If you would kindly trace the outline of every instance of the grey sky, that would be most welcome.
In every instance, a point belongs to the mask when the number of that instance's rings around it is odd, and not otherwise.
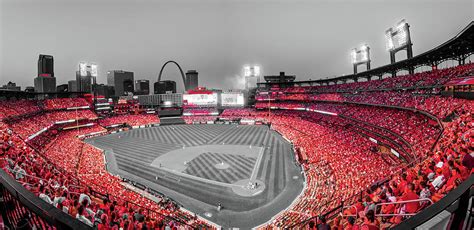
[[[60,85],[74,78],[79,61],[96,62],[99,66],[99,82],[106,83],[106,70],[121,69],[135,72],[135,79],[147,79],[154,82],[163,63],[168,60],[175,60],[186,70],[195,69],[199,72],[200,84],[208,87],[231,88],[236,85],[237,76],[241,74],[243,64],[261,64],[264,74],[276,74],[281,71],[296,75],[299,80],[352,73],[349,55],[350,49],[366,41],[371,48],[372,68],[389,63],[389,54],[385,51],[384,31],[403,18],[410,24],[415,56],[434,47],[455,35],[473,19],[474,11],[473,0],[420,0],[372,1],[340,0],[287,1],[187,0],[144,0],[140,1],[84,0],[79,1],[65,0],[0,0],[0,85],[12,80],[23,86],[32,85],[36,74],[38,53],[51,54],[55,59],[55,74]],[[182,83],[176,67],[169,65],[164,72],[164,79],[175,80],[182,89]]]

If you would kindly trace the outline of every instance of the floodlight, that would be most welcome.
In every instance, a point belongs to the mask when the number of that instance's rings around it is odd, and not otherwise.
[[[413,56],[412,45],[411,41],[409,28],[409,24],[403,19],[394,26],[390,28],[385,31],[386,47],[390,54],[391,64],[396,62],[395,54],[400,51],[405,50],[407,54],[407,58],[412,58]],[[412,67],[409,67],[408,71],[411,74],[415,73]],[[396,76],[396,71],[392,72],[392,76]]]
[[[246,77],[250,77],[251,75],[251,71],[250,66],[244,66],[244,76]]]
[[[97,64],[90,64],[91,76],[96,77],[98,76]]]
[[[360,65],[365,65],[367,66],[367,70],[370,70],[370,49],[368,45],[364,43],[358,47],[352,49],[350,54],[354,70],[354,74],[358,73],[357,72],[357,67]]]
[[[83,62],[80,62],[79,65],[80,76],[87,76],[87,63]]]
[[[404,46],[408,45],[409,41],[409,26],[406,22],[405,20],[402,20],[393,27],[386,30],[385,35],[387,44],[387,48],[389,51],[396,50],[397,50],[404,47]]]
[[[254,76],[260,76],[260,67],[258,66],[254,66]]]
[[[401,46],[406,44],[407,42],[407,34],[405,28],[403,28],[397,32],[396,36],[398,44],[398,46]]]
[[[255,77],[260,76],[261,72],[261,70],[260,66],[255,65],[253,66],[246,65],[245,67],[244,65],[244,77]]]
[[[402,20],[398,23],[396,27],[398,31],[399,30],[405,30],[405,28],[406,24],[407,24],[405,20],[404,19]]]
[[[367,50],[362,50],[361,53],[361,57],[362,55],[361,60],[363,61],[367,61],[368,59],[368,54]]]
[[[385,36],[386,42],[386,46],[387,50],[391,51],[394,47],[393,41],[392,38],[392,33],[391,29],[390,29],[386,31]]]
[[[352,63],[356,63],[357,61],[357,53],[356,49],[352,49],[351,54]]]

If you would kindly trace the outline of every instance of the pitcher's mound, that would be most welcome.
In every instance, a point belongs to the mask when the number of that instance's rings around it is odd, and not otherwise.
[[[221,163],[215,164],[214,167],[218,169],[226,169],[230,167],[230,165],[226,163],[222,162]]]

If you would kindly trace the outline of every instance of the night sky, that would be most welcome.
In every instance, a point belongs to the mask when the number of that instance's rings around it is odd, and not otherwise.
[[[244,87],[239,82],[243,64],[261,64],[264,75],[274,75],[281,71],[296,75],[298,80],[316,79],[353,73],[349,55],[351,48],[367,43],[371,48],[372,68],[388,64],[389,56],[385,48],[384,31],[402,19],[406,19],[411,26],[414,55],[427,51],[453,37],[474,19],[474,0],[402,0],[392,1],[328,0],[296,1],[256,0],[252,1],[222,0],[144,0],[140,1],[106,0],[91,1],[53,0],[0,0],[0,86],[11,80],[22,86],[32,86],[37,69],[38,54],[49,54],[54,56],[56,81],[61,84],[73,79],[80,61],[97,62],[99,70],[98,83],[106,83],[106,71],[116,69],[133,71],[136,79],[148,79],[154,83],[163,63],[169,60],[176,60],[184,70],[194,69],[199,72],[200,85],[223,89]],[[178,90],[183,88],[176,66],[167,65],[162,79],[177,80]],[[396,58],[401,59],[406,53],[401,53]]]

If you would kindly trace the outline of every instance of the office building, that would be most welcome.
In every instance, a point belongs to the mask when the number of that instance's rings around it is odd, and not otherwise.
[[[68,88],[69,92],[77,92],[77,84],[76,80],[71,80],[69,81],[68,82]]]
[[[150,89],[149,80],[136,80],[135,82],[134,95],[148,95],[150,93]]]
[[[18,91],[21,91],[21,87],[20,86],[16,86],[16,83],[10,82],[8,82],[8,83],[0,87],[0,90]]]
[[[195,70],[191,70],[187,71],[185,79],[185,91],[192,90],[198,87],[198,72]]]
[[[68,92],[68,84],[61,84],[60,86],[59,84],[56,88],[56,92]]]
[[[54,61],[53,56],[40,54],[39,56],[38,63],[38,72],[37,76],[34,80],[34,84],[35,92],[42,93],[56,92],[56,79],[54,76]]]
[[[98,96],[99,95],[104,96],[106,98],[110,98],[114,96],[115,96],[114,87],[112,86],[107,85],[103,84],[97,84],[99,85],[95,85],[95,89]]]
[[[90,74],[90,72],[85,72],[88,73],[84,76],[81,76],[81,71],[76,71],[76,91],[78,92],[82,92],[91,93],[92,91],[93,78]]]
[[[53,56],[40,54],[39,56],[38,63],[38,77],[54,77],[54,61]]]
[[[40,93],[47,93],[56,92],[56,78],[54,77],[50,77],[40,76],[34,79],[34,84],[35,92]]]
[[[155,82],[154,85],[154,94],[163,94],[176,93],[176,81],[166,80],[165,81]]]
[[[133,94],[134,90],[134,74],[135,73],[126,71],[120,70],[112,70],[107,72],[107,85],[115,87],[114,88],[115,92],[115,96],[121,96],[131,94]]]

